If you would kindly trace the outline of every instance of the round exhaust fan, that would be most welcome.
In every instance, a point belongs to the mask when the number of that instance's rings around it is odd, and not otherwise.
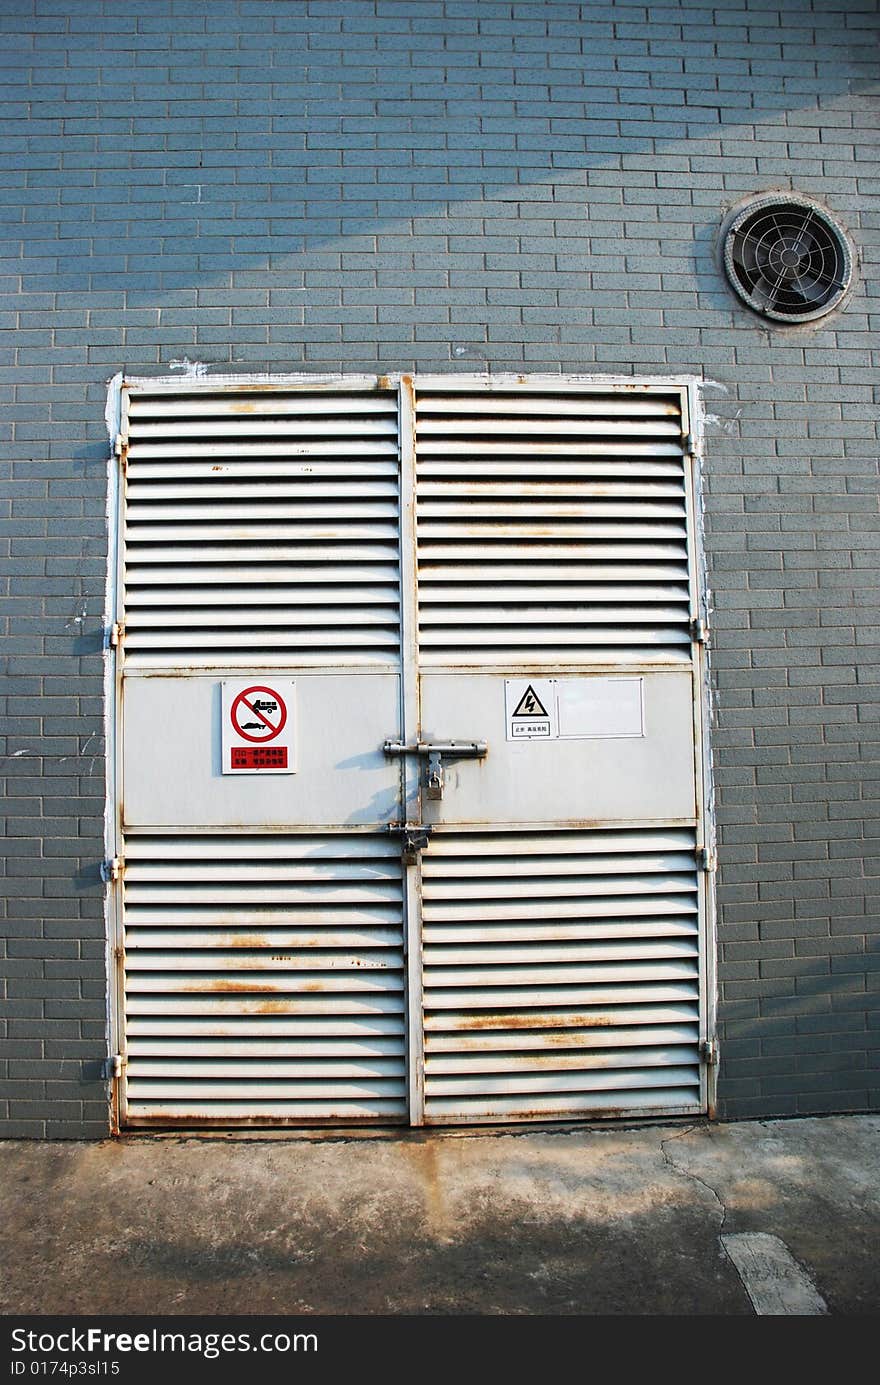
[[[733,215],[723,234],[724,264],[730,284],[741,299],[758,314],[780,322],[797,323],[815,319],[835,309],[848,290],[852,276],[852,256],[846,234],[820,206],[796,195],[772,194],[753,201]]]

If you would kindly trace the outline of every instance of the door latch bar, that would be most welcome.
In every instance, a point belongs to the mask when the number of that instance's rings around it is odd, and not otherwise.
[[[483,758],[488,752],[488,744],[484,741],[447,741],[406,743],[386,740],[383,747],[385,754],[393,755],[415,754],[425,756],[436,754],[445,755],[451,758]]]
[[[444,773],[443,758],[484,758],[488,752],[488,744],[483,741],[451,741],[425,742],[419,741],[408,744],[403,742],[386,740],[383,748],[386,755],[397,755],[414,754],[426,757],[427,761],[425,780],[427,797],[431,799],[442,799],[444,785]]]

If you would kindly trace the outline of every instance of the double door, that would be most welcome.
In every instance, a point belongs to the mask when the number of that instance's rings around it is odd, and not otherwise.
[[[122,1128],[376,1122],[465,1123],[698,1113],[711,1103],[711,919],[702,745],[702,615],[696,563],[692,400],[686,385],[629,387],[556,377],[455,377],[127,380],[120,391],[117,605],[113,1024]]]

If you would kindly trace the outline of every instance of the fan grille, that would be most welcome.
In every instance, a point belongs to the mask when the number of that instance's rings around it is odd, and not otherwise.
[[[802,199],[773,197],[754,202],[737,215],[727,229],[724,244],[725,269],[734,291],[754,310],[767,318],[785,322],[803,322],[822,316],[838,305],[851,284],[852,260],[845,234],[821,208]]]

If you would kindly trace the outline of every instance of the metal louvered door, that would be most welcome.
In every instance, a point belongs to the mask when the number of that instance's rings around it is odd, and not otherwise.
[[[709,904],[701,751],[700,595],[697,588],[688,387],[629,386],[533,377],[417,378],[414,429],[420,755],[442,745],[422,779],[421,821],[433,829],[419,861],[422,909],[422,1086],[410,1117],[428,1124],[698,1113],[710,1104]]]
[[[546,377],[240,377],[123,381],[120,389],[114,825],[114,1088],[119,1128],[379,1122],[461,1123],[697,1113],[712,1108],[712,941],[702,741],[702,611],[695,543],[692,398],[686,383],[642,385]]]
[[[386,825],[399,817],[399,768],[382,753],[384,739],[401,731],[397,390],[375,380],[251,382],[233,379],[129,381],[122,384],[119,441],[121,497],[118,590],[116,840],[120,851],[114,1024],[119,1054],[118,1118],[121,1128],[405,1120],[407,1112],[402,870],[399,847]],[[224,746],[232,723],[236,743]]]

